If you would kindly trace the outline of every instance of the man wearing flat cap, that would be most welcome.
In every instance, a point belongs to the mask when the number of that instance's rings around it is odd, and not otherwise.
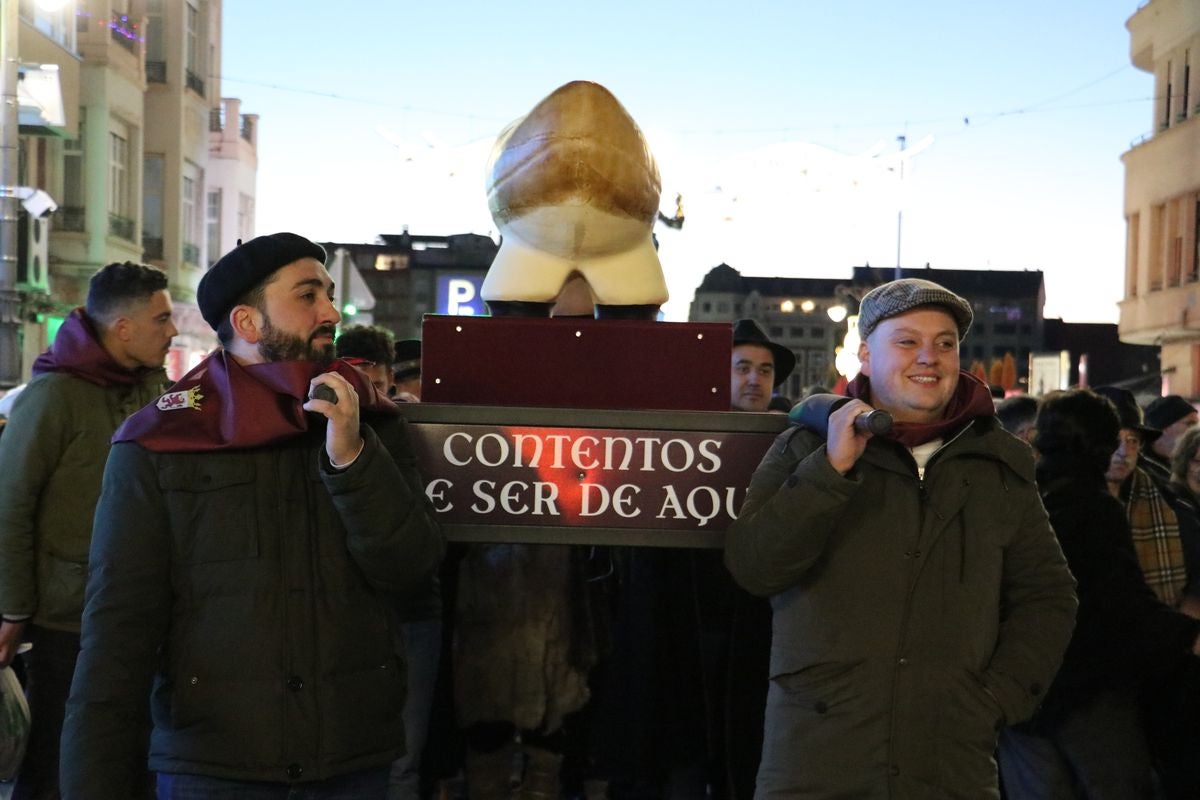
[[[755,797],[999,798],[994,749],[1001,727],[1029,718],[1056,671],[1072,631],[1076,603],[1071,576],[1037,493],[1031,449],[1000,428],[987,386],[959,368],[959,346],[974,317],[970,303],[940,285],[921,279],[901,279],[877,287],[862,298],[859,317],[861,374],[848,387],[852,399],[831,414],[826,432],[798,426],[781,433],[755,473],[738,519],[726,533],[726,564],[744,589],[772,600],[774,630],[762,759]],[[889,412],[895,421],[889,434],[873,435],[856,427],[855,418],[876,408]]]
[[[445,546],[423,493],[396,404],[380,397],[359,370],[333,359],[333,335],[339,318],[322,248],[296,234],[282,233],[251,239],[219,260],[200,282],[197,304],[223,345],[158,399],[133,416],[115,433],[95,519],[79,658],[63,734],[62,783],[64,798],[128,798],[137,775],[129,766],[140,754],[157,775],[158,798],[273,796],[299,789],[310,798],[383,797],[390,763],[403,753],[404,666],[397,633],[397,599],[424,581],[436,567]],[[141,736],[148,718],[154,723],[147,752]]]

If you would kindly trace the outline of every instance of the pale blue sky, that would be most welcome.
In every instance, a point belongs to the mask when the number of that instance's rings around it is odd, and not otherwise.
[[[1123,152],[1151,126],[1153,79],[1129,65],[1126,20],[1138,9],[1136,0],[833,2],[626,2],[412,3],[395,0],[362,0],[333,6],[296,0],[290,3],[226,2],[223,11],[223,95],[242,98],[244,113],[259,113],[258,233],[291,229],[316,239],[366,242],[408,224],[413,233],[493,232],[485,211],[482,162],[497,132],[560,84],[579,78],[602,82],[620,99],[649,137],[663,172],[665,210],[682,191],[688,220],[682,232],[658,230],[671,295],[667,318],[684,320],[694,287],[709,268],[724,260],[745,274],[840,278],[854,265],[895,266],[898,208],[904,206],[901,260],[909,267],[1043,269],[1047,280],[1047,314],[1075,321],[1116,321],[1124,267]],[[882,145],[881,158],[895,155],[901,133],[911,146],[931,134],[934,143],[906,164],[903,184],[854,157]]]

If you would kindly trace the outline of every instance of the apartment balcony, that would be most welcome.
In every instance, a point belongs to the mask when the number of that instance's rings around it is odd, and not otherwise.
[[[182,259],[184,263],[198,266],[200,258],[200,250],[196,245],[185,242],[182,247]]]
[[[54,228],[59,231],[74,232],[85,232],[86,228],[85,219],[85,209],[82,207],[74,207],[60,206],[57,211],[54,218]]]
[[[137,53],[137,43],[140,37],[132,28],[127,16],[115,15],[109,25],[112,41],[131,53]]]
[[[114,236],[133,242],[136,226],[135,220],[109,213],[109,235]]]
[[[203,79],[197,74],[190,70],[186,70],[186,87],[203,97],[205,94],[205,84]]]

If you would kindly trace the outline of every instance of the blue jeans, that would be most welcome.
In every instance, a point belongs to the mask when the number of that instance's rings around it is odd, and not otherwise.
[[[157,800],[383,800],[387,789],[388,767],[380,767],[339,776],[319,782],[295,784],[237,781],[198,775],[157,773]]]
[[[421,759],[428,736],[429,722],[442,645],[442,622],[437,619],[404,623],[401,628],[407,666],[407,693],[402,714],[404,724],[406,753],[392,764],[386,800],[420,800],[420,773]]]

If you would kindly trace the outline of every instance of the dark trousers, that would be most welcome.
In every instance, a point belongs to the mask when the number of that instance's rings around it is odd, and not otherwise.
[[[1200,665],[1191,656],[1173,665],[1172,669],[1147,682],[1142,700],[1148,727],[1151,751],[1162,782],[1163,795],[1170,800],[1194,800],[1200,796],[1200,686]]]
[[[1002,732],[999,747],[999,766],[1008,800],[1074,800],[1081,797],[1091,800],[1144,800],[1152,796],[1151,760],[1136,698],[1132,692],[1109,691],[1098,696],[1065,717],[1052,731],[1043,734],[1008,728]]]
[[[28,638],[34,647],[22,656],[26,664],[31,720],[30,738],[25,758],[13,795],[13,800],[56,800],[59,796],[59,744],[71,682],[80,646],[80,634],[56,631],[30,624]]]
[[[159,800],[383,800],[387,790],[389,768],[385,766],[347,774],[312,783],[286,784],[252,782],[229,780],[197,775],[159,773],[157,779],[157,796]]]

